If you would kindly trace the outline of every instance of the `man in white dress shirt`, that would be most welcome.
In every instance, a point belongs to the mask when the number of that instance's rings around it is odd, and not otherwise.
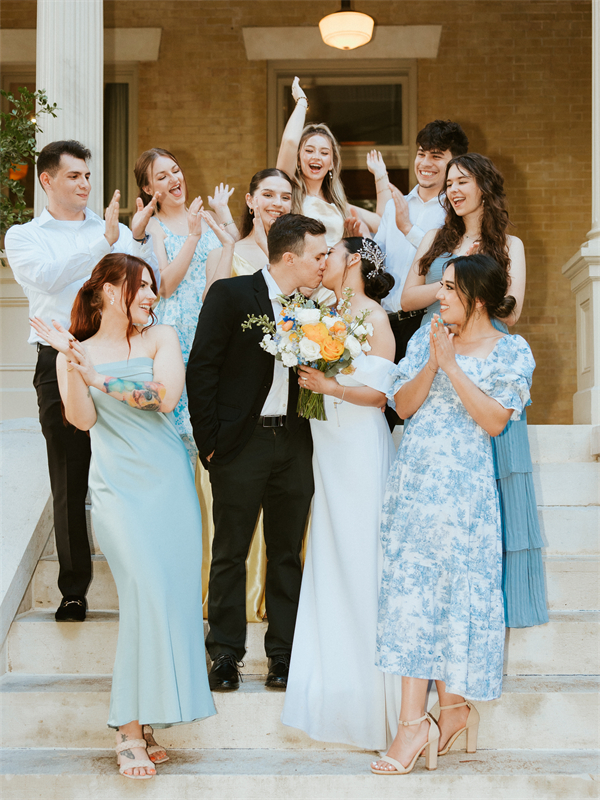
[[[54,319],[68,330],[72,305],[79,290],[99,261],[110,252],[122,252],[140,257],[150,264],[159,282],[159,271],[150,240],[145,231],[156,204],[156,198],[144,209],[140,201],[130,229],[118,222],[120,192],[115,193],[103,220],[86,207],[90,191],[89,150],[74,140],[52,142],[42,149],[37,162],[38,177],[49,202],[40,216],[24,224],[11,227],[5,237],[6,253],[15,278],[29,299],[29,317],[39,317],[50,326]],[[55,534],[59,564],[58,585],[63,598],[55,616],[58,621],[85,619],[87,605],[85,597],[91,578],[91,557],[87,533],[85,507],[90,457],[89,435],[64,422],[56,374],[56,351],[50,347],[31,329],[28,342],[37,346],[38,358],[33,382],[36,389],[42,430],[46,440],[54,511]]]
[[[418,133],[416,141],[418,149],[414,164],[417,184],[406,197],[396,187],[390,186],[392,197],[386,204],[381,223],[374,238],[386,256],[386,270],[393,275],[395,282],[392,292],[382,300],[382,305],[388,314],[396,342],[395,362],[399,362],[405,355],[408,342],[419,326],[425,310],[404,312],[400,304],[403,287],[419,246],[426,232],[444,225],[445,213],[440,195],[444,189],[446,166],[451,159],[468,151],[468,138],[459,124],[449,121],[436,120],[429,123]],[[388,407],[386,414],[391,427],[400,420],[393,410]],[[378,191],[385,190],[385,177],[376,175]]]

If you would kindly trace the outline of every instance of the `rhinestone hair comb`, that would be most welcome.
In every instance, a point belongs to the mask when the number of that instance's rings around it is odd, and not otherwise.
[[[370,261],[376,268],[367,274],[366,278],[369,279],[373,277],[384,270],[385,262],[385,256],[377,244],[371,238],[364,238],[363,243],[358,251],[361,258]]]

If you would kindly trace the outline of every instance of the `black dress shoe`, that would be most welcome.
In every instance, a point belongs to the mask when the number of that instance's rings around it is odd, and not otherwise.
[[[55,613],[55,621],[84,621],[86,617],[87,607],[86,597],[76,596],[63,596],[60,606]]]
[[[265,685],[269,688],[280,689],[286,690],[289,671],[290,659],[290,654],[282,654],[269,658],[269,669]]]
[[[209,675],[209,686],[212,691],[229,691],[239,689],[240,673],[236,657],[233,654],[223,653],[217,656],[213,662]]]

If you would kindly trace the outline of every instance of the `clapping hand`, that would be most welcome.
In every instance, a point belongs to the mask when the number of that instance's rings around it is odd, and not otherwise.
[[[119,209],[120,191],[116,189],[112,198],[105,212],[105,237],[108,243],[111,247],[115,244],[119,237]]]
[[[253,221],[253,229],[255,241],[268,258],[267,232],[258,206],[254,207],[252,204],[250,207],[254,212]]]
[[[478,252],[479,247],[481,243],[480,240],[475,240],[470,246],[464,255],[469,256],[474,254]]]
[[[203,203],[202,198],[198,195],[192,202],[189,207],[187,214],[187,218],[189,235],[200,237],[202,233],[202,221]]]
[[[357,211],[353,208],[349,209],[351,215],[344,220],[344,235],[347,237],[358,237],[371,238],[371,233],[367,225],[359,216]]]
[[[224,211],[228,208],[228,203],[230,198],[235,190],[234,186],[230,191],[228,184],[221,183],[215,187],[214,193],[214,197],[208,196],[208,205],[218,214]]]
[[[380,152],[376,150],[372,150],[367,154],[366,161],[368,171],[372,173],[377,181],[386,176],[387,172],[386,165]]]
[[[234,246],[235,241],[226,228],[223,224],[218,224],[209,212],[203,210],[198,213],[198,220],[203,219],[215,234],[223,246],[228,245]]]
[[[136,200],[136,212],[133,217],[131,227],[133,238],[139,240],[143,239],[145,235],[147,225],[155,211],[157,203],[160,198],[160,192],[156,192],[150,202],[144,207],[142,199],[138,197]]]
[[[399,189],[390,183],[390,187],[392,194],[392,198],[394,202],[396,212],[395,217],[396,225],[399,230],[406,235],[410,232],[412,225],[410,220],[408,203],[405,197]]]
[[[431,323],[431,336],[430,341],[433,340],[433,349],[438,366],[448,374],[456,364],[455,353],[453,343],[454,334],[449,332],[449,329],[444,325],[443,321],[439,315],[434,314]]]
[[[56,320],[52,320],[53,327],[48,326],[40,317],[34,317],[29,319],[30,323],[32,327],[40,337],[56,350],[65,355],[70,359],[71,355],[71,350],[69,343],[76,338],[61,325]]]

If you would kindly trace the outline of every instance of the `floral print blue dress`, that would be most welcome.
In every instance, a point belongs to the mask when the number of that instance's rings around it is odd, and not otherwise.
[[[502,587],[502,546],[500,513],[490,436],[469,416],[445,372],[438,370],[426,400],[405,427],[403,438],[386,485],[381,530],[384,559],[379,605],[377,645],[377,664],[382,671],[412,677],[445,681],[447,691],[475,700],[491,700],[501,695],[505,629]],[[522,337],[505,335],[486,359],[456,355],[460,368],[485,393],[513,412],[512,418],[518,419],[527,402],[535,363],[529,347]],[[407,355],[393,370],[395,381],[387,396],[392,397],[402,385],[414,378],[424,366],[429,356],[429,328],[421,328],[409,342]]]
[[[170,298],[161,298],[156,310],[157,322],[174,327],[178,335],[186,369],[194,338],[206,283],[206,262],[208,254],[211,250],[222,246],[213,231],[209,229],[200,237],[186,275]],[[182,396],[173,413],[176,427],[187,449],[193,464],[196,460],[197,450],[194,441],[188,407],[187,391],[184,384]],[[164,242],[169,264],[177,256],[187,237],[173,233],[158,219],[159,224],[166,234]]]

